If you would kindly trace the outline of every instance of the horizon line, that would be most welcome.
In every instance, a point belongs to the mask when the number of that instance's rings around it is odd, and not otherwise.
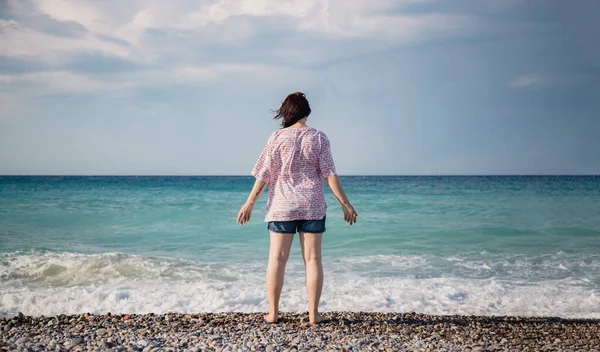
[[[600,177],[600,174],[345,174],[337,176],[344,177],[541,177]],[[0,177],[242,177],[253,178],[253,175],[235,174],[149,174],[64,174],[0,174]]]

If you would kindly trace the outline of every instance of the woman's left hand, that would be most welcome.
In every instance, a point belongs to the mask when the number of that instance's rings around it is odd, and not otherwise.
[[[249,221],[250,221],[251,216],[253,208],[254,205],[249,203],[245,203],[240,210],[238,215],[237,222],[241,225],[243,225]]]

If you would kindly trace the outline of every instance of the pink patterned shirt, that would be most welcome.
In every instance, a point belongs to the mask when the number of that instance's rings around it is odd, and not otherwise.
[[[327,207],[324,194],[324,179],[329,176],[336,175],[335,167],[328,138],[323,132],[311,127],[302,128],[286,128],[278,130],[271,135],[252,172],[253,176],[265,182],[269,188],[265,221],[321,220],[326,214]]]

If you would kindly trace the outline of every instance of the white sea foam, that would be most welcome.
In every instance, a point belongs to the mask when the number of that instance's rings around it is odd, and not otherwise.
[[[222,312],[227,311],[253,312],[266,311],[267,305],[264,272],[267,263],[233,264],[229,265],[200,263],[170,259],[126,255],[117,253],[92,255],[61,253],[2,254],[0,261],[0,315],[12,315],[20,311],[29,315],[49,315],[83,313],[106,313]],[[366,311],[401,312],[412,311],[434,314],[455,314],[549,316],[588,318],[600,318],[600,294],[590,278],[574,277],[523,281],[506,279],[508,276],[477,278],[450,276],[442,272],[439,276],[407,275],[411,272],[434,270],[437,265],[433,257],[419,256],[373,256],[330,261],[325,263],[326,277],[321,306],[324,311]],[[307,308],[302,262],[295,257],[288,265],[286,280],[281,302],[281,310],[299,312]],[[465,258],[446,260],[437,257],[438,261],[456,263],[488,272],[502,266],[502,262],[472,262]],[[523,261],[514,270],[522,270],[528,266]],[[587,260],[585,264],[596,268],[598,263]]]

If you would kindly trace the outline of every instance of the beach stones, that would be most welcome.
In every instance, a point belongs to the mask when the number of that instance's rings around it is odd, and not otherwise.
[[[0,350],[45,351],[213,351],[361,351],[365,350],[390,351],[404,350],[427,351],[487,351],[598,350],[600,345],[600,322],[596,320],[572,320],[556,318],[524,317],[436,316],[413,313],[399,314],[348,312],[335,312],[324,314],[327,321],[316,326],[306,326],[306,315],[283,313],[278,324],[263,324],[261,314],[222,313],[216,314],[116,315],[90,315],[47,317],[27,317],[22,314],[13,318],[0,319],[0,329],[3,333],[0,342]]]

